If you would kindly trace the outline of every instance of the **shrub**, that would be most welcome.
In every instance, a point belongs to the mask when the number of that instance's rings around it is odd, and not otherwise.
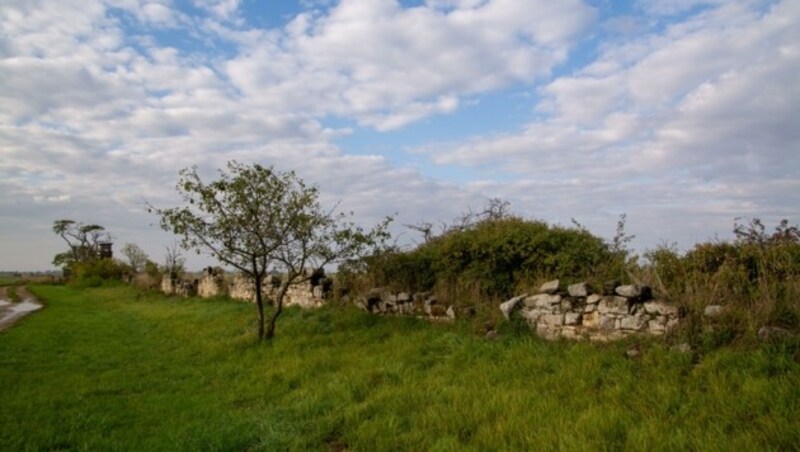
[[[70,268],[70,284],[85,287],[96,287],[110,281],[121,281],[132,274],[132,269],[127,265],[118,261],[110,259],[98,259],[82,262],[76,262]]]
[[[396,290],[435,291],[441,299],[456,305],[480,305],[490,301],[494,310],[494,302],[529,288],[532,284],[546,278],[562,278],[567,282],[580,279],[601,280],[609,276],[608,272],[621,268],[620,261],[624,263],[625,253],[613,253],[604,241],[581,228],[569,228],[550,226],[543,222],[507,216],[487,217],[468,226],[450,230],[409,251],[390,250],[362,261],[362,279],[357,285],[362,288],[367,284],[386,287]],[[350,273],[339,272],[342,280],[355,281],[358,267],[350,265]],[[610,277],[619,277],[618,271]]]

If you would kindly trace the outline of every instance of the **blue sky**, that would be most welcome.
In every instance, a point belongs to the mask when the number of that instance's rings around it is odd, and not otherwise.
[[[0,203],[0,269],[49,269],[52,256],[63,246],[49,230],[53,220],[63,218],[106,225],[119,245],[134,241],[160,261],[172,237],[152,225],[157,220],[145,212],[143,199],[164,207],[179,202],[173,188],[179,169],[195,164],[209,177],[231,159],[296,170],[306,181],[320,185],[325,202],[353,210],[364,225],[396,212],[399,240],[410,245],[416,237],[401,224],[447,221],[496,197],[509,200],[516,214],[566,225],[574,218],[601,236],[611,237],[619,214],[626,213],[637,251],[673,242],[685,250],[698,241],[729,237],[735,217],[759,217],[774,225],[780,219],[800,220],[800,82],[800,2],[748,0],[645,0],[628,2],[605,0],[339,0],[264,1],[248,0],[13,0],[0,5]],[[194,257],[189,263],[198,267],[209,261]]]

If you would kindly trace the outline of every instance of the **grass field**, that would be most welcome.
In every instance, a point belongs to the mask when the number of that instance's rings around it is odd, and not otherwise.
[[[33,286],[47,306],[0,335],[0,450],[457,450],[797,450],[800,443],[800,368],[797,345],[742,349],[724,348],[696,359],[652,342],[643,343],[641,360],[627,359],[624,352],[629,344],[548,343],[524,334],[505,334],[496,342],[472,335],[463,326],[429,323],[407,318],[382,318],[339,308],[305,311],[289,309],[279,321],[276,340],[268,345],[254,342],[253,307],[224,300],[178,300],[140,293],[126,286],[79,290],[63,286]]]

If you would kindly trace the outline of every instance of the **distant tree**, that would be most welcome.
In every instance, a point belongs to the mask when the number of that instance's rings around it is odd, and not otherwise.
[[[241,164],[234,161],[227,164],[227,171],[220,170],[220,179],[207,183],[202,181],[195,168],[182,170],[176,189],[185,200],[186,206],[166,209],[150,208],[161,216],[161,227],[182,236],[182,247],[208,252],[215,258],[237,269],[253,280],[255,287],[259,339],[271,339],[274,335],[276,321],[281,313],[288,287],[310,279],[315,271],[327,265],[360,255],[388,238],[387,228],[390,218],[368,231],[347,220],[347,215],[323,209],[318,200],[319,193],[316,187],[307,185],[292,172],[281,172],[271,167]],[[286,273],[274,301],[275,308],[265,332],[263,279],[272,269]]]
[[[146,263],[149,261],[149,257],[138,245],[131,243],[127,243],[122,247],[121,252],[126,258],[130,266],[133,273],[139,273],[143,271]]]
[[[781,243],[800,243],[800,230],[797,225],[791,225],[788,219],[782,219],[775,228],[775,232],[771,234],[766,232],[766,228],[762,221],[758,218],[753,218],[746,224],[739,223],[742,218],[738,217],[734,219],[734,232],[737,242],[749,244],[756,244],[760,246],[771,245]]]
[[[61,237],[68,244],[68,250],[54,255],[53,264],[64,268],[69,268],[74,263],[91,261],[99,258],[100,248],[101,243],[110,241],[111,237],[104,227],[96,224],[84,224],[68,219],[60,219],[54,221],[52,229],[54,233]]]
[[[165,264],[163,268],[163,273],[169,276],[169,278],[174,279],[178,277],[185,272],[185,259],[180,251],[178,244],[176,243],[170,246],[165,246]]]

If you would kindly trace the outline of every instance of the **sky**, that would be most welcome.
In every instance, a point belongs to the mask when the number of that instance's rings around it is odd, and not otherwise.
[[[667,244],[686,250],[701,241],[730,238],[734,219],[759,217],[770,227],[783,218],[800,222],[800,1],[722,0],[561,0],[0,0],[0,270],[47,270],[65,244],[51,230],[53,220],[64,218],[106,226],[118,247],[135,242],[159,263],[174,239],[145,208],[145,200],[160,208],[180,205],[175,187],[180,169],[194,165],[209,180],[230,160],[276,166],[320,187],[323,203],[355,212],[357,222],[368,225],[394,214],[397,243],[410,246],[420,239],[403,224],[447,222],[468,209],[477,210],[491,198],[507,199],[516,214],[566,226],[574,219],[601,237],[612,238],[620,214],[627,214],[627,233],[637,236],[631,245],[640,252]],[[190,267],[199,268],[209,260],[190,256]]]

